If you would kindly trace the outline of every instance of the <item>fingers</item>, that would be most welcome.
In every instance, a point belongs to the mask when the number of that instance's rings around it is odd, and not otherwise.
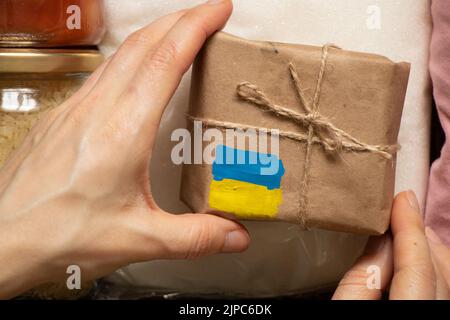
[[[146,27],[135,32],[129,36],[115,54],[102,64],[87,81],[81,89],[65,103],[66,107],[54,123],[52,133],[61,131],[60,127],[70,123],[77,127],[82,123],[93,128],[93,137],[109,137],[114,135],[111,131],[121,132],[122,128],[126,128],[135,120],[127,118],[128,110],[116,110],[115,102],[125,89],[127,85],[139,70],[143,60],[148,53],[153,51],[155,47],[178,20],[188,10],[181,10],[158,19]],[[86,126],[84,132],[90,131]],[[117,118],[117,120],[110,120],[110,118]]]
[[[392,241],[390,235],[384,235],[377,237],[371,237],[368,242],[363,254],[346,274],[340,282],[333,296],[333,300],[376,300],[381,299],[383,292],[387,287],[391,279],[393,270],[392,249]]]
[[[217,253],[227,253],[244,251],[249,246],[250,240],[248,233],[241,225],[235,222],[215,216],[206,214],[193,214],[175,215],[161,212],[152,218],[152,239],[159,239],[158,242],[163,246],[159,251],[158,258],[190,259]],[[154,255],[146,258],[155,259]]]
[[[187,12],[173,27],[163,40],[160,45],[148,61],[148,66],[150,71],[156,71],[161,78],[173,83],[177,80],[185,73],[192,63],[195,57],[207,38],[224,25],[230,16],[232,7],[231,2],[227,0],[223,0],[212,5],[208,3],[197,7]],[[141,72],[142,77],[138,77],[138,79],[146,80],[146,74]]]
[[[394,276],[392,280],[390,295],[390,299],[435,299],[436,295],[436,278],[428,244],[425,234],[424,226],[417,199],[413,192],[409,191],[398,195],[394,201],[391,220],[391,228],[393,236],[394,246]]]
[[[233,8],[230,0],[224,0],[210,4],[203,4],[192,9],[167,16],[129,39],[115,55],[88,96],[64,118],[62,124],[71,123],[73,128],[82,128],[86,137],[93,137],[88,139],[87,148],[102,151],[105,157],[109,157],[108,151],[122,149],[122,154],[132,153],[135,164],[141,165],[148,161],[162,114],[178,85],[183,74],[191,64],[207,37],[225,24]],[[114,144],[114,148],[106,147]]]
[[[165,107],[168,103],[177,87],[183,75],[190,66],[206,39],[225,24],[232,12],[232,3],[228,0],[224,0],[211,4],[207,3],[194,8],[183,15],[167,34],[152,54],[147,56],[142,64],[140,69],[129,85],[128,90],[119,104],[128,109],[133,107],[128,113],[136,115],[135,125],[156,128]],[[144,132],[143,136],[148,136],[149,132]]]
[[[82,87],[65,102],[66,105],[75,105],[88,95],[91,90],[95,86],[105,70],[106,69],[107,69],[109,65],[112,58],[113,57],[109,57],[94,71],[84,83]]]
[[[443,243],[439,237],[431,228],[427,227],[425,231],[431,251],[436,273],[437,279],[437,299],[450,299],[450,249]]]
[[[107,98],[111,100],[115,99],[125,90],[126,86],[139,70],[142,63],[145,57],[150,54],[167,33],[174,25],[188,10],[181,10],[158,19],[149,25],[129,35],[114,55],[111,62],[108,67],[102,75],[95,88],[97,92],[107,92]]]

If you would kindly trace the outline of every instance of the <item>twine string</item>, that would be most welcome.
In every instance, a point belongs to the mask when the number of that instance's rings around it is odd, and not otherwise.
[[[301,85],[300,78],[293,63],[289,63],[288,68],[300,104],[305,113],[301,113],[275,104],[255,85],[249,82],[239,83],[236,89],[237,97],[277,116],[293,122],[307,129],[307,134],[285,131],[279,131],[279,137],[289,139],[306,144],[306,149],[302,182],[300,188],[298,219],[304,228],[308,229],[308,192],[310,181],[311,153],[313,145],[318,145],[328,152],[336,154],[343,152],[371,153],[379,156],[387,160],[393,160],[392,154],[398,150],[398,145],[371,145],[363,142],[335,126],[326,118],[319,113],[320,98],[329,54],[329,48],[336,46],[328,44],[322,47],[322,57],[313,98],[309,104]],[[188,115],[188,119],[192,121],[201,121],[204,126],[216,127],[226,129],[245,130],[252,129],[258,132],[270,132],[271,128],[266,128],[209,119],[205,119]]]

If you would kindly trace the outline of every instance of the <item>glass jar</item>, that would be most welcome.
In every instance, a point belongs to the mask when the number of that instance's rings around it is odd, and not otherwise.
[[[0,46],[5,47],[56,47],[97,45],[101,40],[105,31],[103,12],[104,11],[103,0],[0,0]]]
[[[89,75],[103,60],[102,55],[96,50],[43,49],[0,49],[0,168],[11,152],[15,150],[22,142],[35,122],[49,110],[56,107],[62,103],[78,90]]]

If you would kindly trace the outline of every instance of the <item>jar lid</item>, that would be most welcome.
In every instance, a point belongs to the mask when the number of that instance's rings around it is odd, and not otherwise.
[[[86,49],[12,49],[6,48],[0,50],[0,73],[75,73],[92,72],[103,62],[103,56],[98,50]]]

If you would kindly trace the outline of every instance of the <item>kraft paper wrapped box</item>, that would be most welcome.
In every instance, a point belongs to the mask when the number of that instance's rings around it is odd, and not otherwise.
[[[220,141],[203,141],[202,150],[213,145],[216,154],[214,164],[183,164],[181,199],[196,212],[211,212],[233,218],[259,220],[280,220],[300,224],[307,228],[318,228],[364,234],[382,234],[388,229],[394,190],[397,139],[410,70],[409,63],[395,63],[383,56],[347,51],[331,45],[321,47],[246,40],[218,31],[205,45],[194,64],[188,120],[188,127],[193,138],[199,129],[215,128],[224,133],[228,130],[253,130],[261,135],[276,129],[279,134],[279,154],[271,154],[271,144],[265,152],[255,149],[248,143],[238,149],[235,139]],[[261,176],[261,168],[265,166],[258,158],[266,155],[279,161],[278,172],[269,177]],[[258,160],[254,165],[239,165],[228,163],[227,153],[235,151],[233,160],[241,156],[248,160],[255,153]]]

